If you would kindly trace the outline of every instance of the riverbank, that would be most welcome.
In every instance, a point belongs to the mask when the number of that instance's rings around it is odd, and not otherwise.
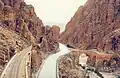
[[[69,51],[65,45],[59,43],[59,45],[60,51],[56,53],[51,55],[45,60],[43,65],[42,68],[39,69],[37,76],[37,78],[57,78],[57,71],[56,73],[57,65],[57,59],[61,56],[66,54],[70,52]],[[51,68],[51,66],[52,66],[52,67]]]
[[[116,78],[116,75],[114,74],[102,72],[98,72],[100,71],[98,70],[94,67],[88,65],[88,62],[84,68],[83,69],[79,63],[79,54],[82,54],[78,52],[81,51],[84,53],[84,50],[75,50],[77,51],[73,50],[75,51],[73,52],[71,52],[59,58],[58,62],[58,66],[59,72],[58,71],[59,77],[60,78],[86,78],[88,76],[91,78],[109,78],[107,77],[112,78]],[[93,53],[93,52],[88,52],[91,53],[91,58]],[[92,63],[92,61],[95,61],[93,60],[91,61],[87,60]],[[72,49],[70,50],[72,51]],[[86,49],[85,51],[87,51]]]

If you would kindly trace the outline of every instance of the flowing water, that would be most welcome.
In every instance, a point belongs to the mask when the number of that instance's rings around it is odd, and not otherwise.
[[[57,59],[61,56],[66,54],[70,52],[69,51],[68,48],[64,45],[60,43],[59,44],[60,51],[58,53],[50,55],[45,61],[43,65],[42,69],[39,70],[37,76],[37,78],[57,78]]]

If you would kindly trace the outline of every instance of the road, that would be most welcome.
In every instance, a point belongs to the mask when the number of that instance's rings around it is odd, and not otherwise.
[[[117,78],[114,74],[110,73],[100,73],[102,74],[104,78]]]
[[[26,59],[28,58],[25,58],[29,56],[29,53],[31,53],[32,46],[29,47],[18,53],[13,56],[13,57],[8,63],[1,76],[1,78],[27,78],[26,75]]]
[[[39,70],[37,75],[36,78],[57,78],[57,69],[56,71],[57,67],[57,59],[61,56],[66,54],[70,52],[69,51],[68,48],[64,45],[60,43],[59,44],[60,52],[57,53],[49,56],[45,61],[42,68],[40,69]]]

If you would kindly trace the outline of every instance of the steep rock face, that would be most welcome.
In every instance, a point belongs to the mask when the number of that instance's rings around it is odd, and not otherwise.
[[[100,47],[99,47],[102,43],[100,42],[102,42],[104,37],[113,31],[119,28],[120,26],[119,27],[120,17],[120,0],[88,0],[86,4],[85,5],[80,7],[73,17],[68,23],[66,26],[66,27],[65,31],[61,34],[61,39],[59,40],[63,43],[69,44],[75,47],[82,49],[104,49]],[[112,48],[109,48],[109,50],[112,50]],[[111,46],[113,45],[108,45]],[[110,43],[112,43],[111,41]]]
[[[0,0],[1,11],[0,18],[1,18],[0,20],[3,25],[3,27],[5,27],[11,30],[14,30],[15,31],[27,39],[31,42],[38,40],[41,34],[41,28],[43,25],[42,21],[37,17],[34,11],[34,7],[31,5],[26,5],[26,3],[22,0],[2,0],[1,2]]]
[[[98,48],[99,49],[100,48],[104,50],[104,51],[108,51],[109,53],[110,50],[117,51],[116,53],[120,54],[120,29],[117,29],[113,31],[107,35],[102,39],[101,43],[99,43]]]
[[[60,28],[57,26],[53,26],[51,27],[48,26],[44,27],[45,32],[43,33],[46,35],[41,36],[40,40],[39,41],[41,50],[44,52],[52,52],[52,53],[56,51],[58,48],[59,47],[58,43]]]
[[[8,5],[18,9],[19,7],[20,9],[20,4],[25,0],[0,0],[5,4],[3,5]]]
[[[44,56],[48,54],[48,52],[51,53],[55,53],[58,48],[58,40],[60,29],[58,26],[48,27],[50,26],[44,26],[42,22],[36,14],[32,5],[28,5],[23,1],[25,0],[0,0],[0,27],[4,28],[9,31],[12,31],[11,36],[13,33],[18,34],[21,38],[21,40],[25,38],[26,41],[29,42],[28,46],[29,44],[30,46],[30,42],[33,46],[32,53],[32,67],[35,68],[39,68],[39,67],[41,64]],[[12,35],[9,40],[14,40],[14,38]],[[36,49],[36,46],[38,43],[39,45]],[[23,47],[21,50],[25,48],[23,44]],[[2,54],[3,52],[1,51],[0,53]],[[5,36],[8,36],[6,33]],[[18,44],[19,44],[19,42],[15,43]],[[1,46],[4,47],[4,45]],[[10,48],[13,49],[13,48],[14,47]],[[14,52],[13,56],[15,54]],[[3,56],[2,59],[4,59]],[[6,43],[7,44],[10,42]],[[19,47],[21,48],[20,45]],[[12,39],[11,38],[12,37],[13,37]],[[0,41],[2,41],[1,39]],[[19,52],[18,50],[17,52]]]
[[[42,31],[43,35],[41,35],[40,39],[38,41],[39,44],[33,46],[32,53],[32,73],[33,71],[32,76],[34,78],[37,72],[35,71],[38,70],[44,59],[45,61],[46,57],[48,57],[49,54],[52,54],[56,52],[59,47],[58,41],[59,37],[60,28],[57,26],[51,26],[53,27],[45,26],[47,27],[42,27]]]
[[[23,1],[25,0],[3,0],[1,1],[0,2],[1,7],[0,22],[1,26],[10,29],[8,30],[12,30],[14,31],[20,35],[25,38],[32,43],[37,43],[35,42],[41,43],[42,41],[43,35],[44,37],[44,39],[47,40],[48,43],[44,43],[44,45],[50,44],[47,48],[45,47],[46,48],[44,49],[48,49],[52,47],[51,45],[58,42],[59,30],[60,32],[60,30],[58,26],[48,27],[50,26],[45,26],[43,25],[42,20],[39,19],[36,14],[34,10],[34,8],[32,5],[28,5]],[[45,50],[43,51],[47,52]]]
[[[24,48],[28,47],[30,44],[27,40],[21,37],[17,34],[16,35],[14,31],[10,31],[4,28],[0,27],[0,75],[5,66],[13,56],[14,54],[20,51]]]

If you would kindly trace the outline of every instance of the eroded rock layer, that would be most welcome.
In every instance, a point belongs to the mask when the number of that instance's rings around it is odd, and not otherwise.
[[[0,27],[0,75],[2,71],[9,61],[14,55],[15,54],[20,51],[29,46],[30,46],[30,44],[26,39],[21,37],[13,31],[10,31],[4,28]]]
[[[34,7],[32,5],[28,5],[23,1],[25,0],[4,0],[0,1],[1,6],[1,10],[0,19],[1,17],[0,21],[2,25],[3,24],[2,26],[15,31],[24,37],[31,42],[34,42],[39,39],[40,35],[42,34],[41,31],[42,28],[41,28],[43,25],[42,21],[37,17],[35,11],[34,12]]]
[[[73,17],[68,23],[65,30],[61,35],[61,37],[60,41],[63,43],[68,44],[81,49],[94,49],[111,50],[117,50],[118,45],[119,45],[118,41],[118,37],[117,39],[113,37],[114,35],[110,36],[112,37],[107,38],[105,37],[108,36],[112,31],[113,33],[116,29],[120,28],[120,0],[88,0],[86,4],[83,6],[79,7],[78,11],[77,11]],[[100,43],[105,41],[103,40],[106,38],[106,43],[110,42],[108,43],[110,44],[106,44],[104,48],[104,43]],[[120,35],[119,33],[118,35]]]
[[[0,27],[2,27],[2,29],[5,29],[6,32],[1,33],[1,32],[5,30],[1,30],[0,31],[0,40],[1,44],[8,44],[9,45],[9,42],[4,42],[3,43],[2,37],[3,39],[5,38],[3,37],[8,38],[9,41],[11,41],[11,44],[12,46],[8,46],[8,48],[11,47],[9,48],[13,51],[19,52],[19,51],[24,49],[25,48],[23,43],[25,43],[30,46],[31,45],[33,46],[32,53],[32,67],[39,68],[42,62],[42,58],[48,53],[55,53],[58,48],[58,41],[60,29],[58,26],[48,27],[50,26],[44,26],[41,19],[38,18],[36,14],[32,5],[28,5],[23,1],[25,0],[0,0]],[[10,53],[4,45],[1,45],[1,48],[0,55],[1,59],[7,58],[8,60],[6,61],[9,61],[11,57],[10,58]],[[17,51],[15,46],[19,45],[19,42],[21,45],[17,47],[21,49]],[[2,63],[4,67],[5,63],[5,59],[4,61],[2,60],[4,62],[0,62],[1,63]],[[12,32],[13,33],[4,34],[8,32]],[[23,42],[22,40],[22,39],[27,41]],[[17,34],[17,36],[13,36],[15,35],[13,34]],[[8,53],[5,55],[4,57],[4,53]],[[18,39],[16,39],[16,37],[18,37]],[[36,47],[36,45],[40,45]],[[12,54],[12,55],[13,56],[15,53]],[[3,50],[1,50],[1,49],[5,49]],[[20,41],[19,38],[21,39]],[[6,41],[6,38],[5,40]]]

